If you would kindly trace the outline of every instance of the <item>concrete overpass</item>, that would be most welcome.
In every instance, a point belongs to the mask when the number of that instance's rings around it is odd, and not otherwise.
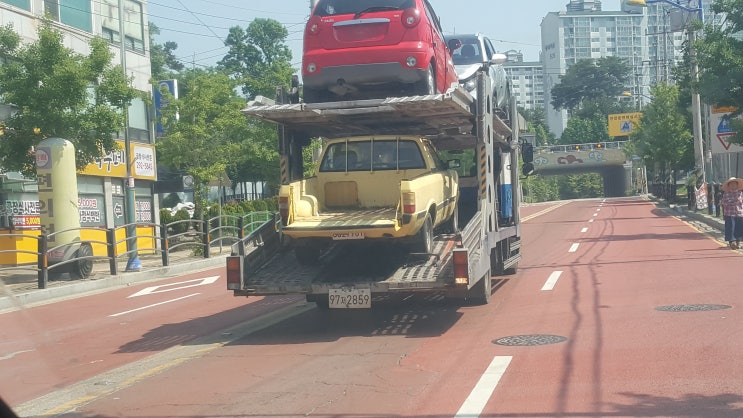
[[[610,197],[624,196],[629,186],[629,174],[625,165],[629,163],[624,150],[627,141],[619,141],[615,142],[609,142],[547,146],[534,148],[534,158],[535,174],[546,175],[576,174],[585,173],[598,173],[602,175],[605,196]]]

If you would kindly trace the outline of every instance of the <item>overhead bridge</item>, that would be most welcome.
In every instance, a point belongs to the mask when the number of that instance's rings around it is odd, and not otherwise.
[[[623,196],[627,190],[628,182],[628,176],[626,166],[628,159],[624,149],[628,141],[612,141],[606,142],[535,147],[534,152],[534,159],[535,173],[543,175],[577,174],[582,173],[598,173],[602,175],[604,183],[604,191],[606,196]]]

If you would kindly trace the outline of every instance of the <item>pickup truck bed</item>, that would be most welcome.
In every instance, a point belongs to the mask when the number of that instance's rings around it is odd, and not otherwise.
[[[312,229],[322,228],[327,230],[338,229],[344,229],[358,227],[393,227],[396,216],[396,208],[380,208],[378,209],[356,209],[351,212],[347,211],[340,212],[336,211],[330,212],[321,212],[318,216],[305,217],[300,221],[295,222],[285,229],[293,230]]]

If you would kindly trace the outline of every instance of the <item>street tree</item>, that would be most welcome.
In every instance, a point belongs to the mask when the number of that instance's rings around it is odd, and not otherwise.
[[[277,86],[289,86],[294,70],[291,66],[292,53],[286,43],[288,31],[281,23],[272,19],[254,19],[246,29],[237,26],[231,28],[225,42],[229,50],[224,58],[218,62],[219,68],[223,69],[238,82],[244,95],[249,98],[254,98],[258,95],[274,98]]]
[[[700,71],[698,89],[705,102],[725,107],[730,106],[736,109],[732,116],[737,116],[743,114],[743,39],[740,35],[743,31],[743,0],[717,0],[712,4],[712,8],[715,13],[724,13],[726,17],[723,24],[716,26],[712,24],[707,25],[704,31],[704,35],[694,46],[698,56]],[[730,141],[743,145],[743,123],[739,120],[733,120],[733,128],[739,133]]]
[[[175,78],[176,74],[184,70],[184,64],[176,57],[174,53],[178,46],[177,42],[167,41],[163,44],[158,44],[155,40],[155,35],[160,34],[160,30],[155,23],[149,22],[150,55],[151,71],[152,77],[155,81]]]
[[[549,128],[547,124],[545,112],[543,107],[537,107],[533,109],[519,109],[519,113],[522,114],[527,123],[527,131],[535,134],[535,146],[541,146],[555,143],[555,135],[549,131]]]
[[[114,56],[107,41],[101,38],[94,38],[89,41],[89,54],[82,55],[64,46],[62,34],[48,21],[43,21],[37,31],[38,40],[24,45],[11,25],[0,27],[0,101],[14,110],[13,114],[3,122],[0,139],[0,166],[9,171],[19,171],[29,176],[34,175],[35,171],[33,148],[42,140],[49,137],[61,137],[75,144],[77,168],[82,168],[96,159],[119,148],[115,140],[124,124],[122,108],[127,108],[133,99],[143,94],[131,87],[131,81],[119,67],[112,64]]]
[[[596,113],[592,118],[573,117],[569,119],[567,125],[560,138],[559,144],[577,144],[590,143],[607,142],[612,139],[608,134],[606,115]]]
[[[678,109],[679,91],[677,86],[660,84],[651,87],[652,102],[643,109],[643,115],[636,131],[630,136],[631,146],[627,151],[643,158],[648,167],[656,166],[662,171],[673,169],[689,169],[688,162],[684,157],[693,146],[692,135],[688,128],[684,114]]]
[[[552,98],[551,103],[556,110],[566,109],[572,111],[582,108],[584,102],[604,98],[616,98],[625,90],[630,78],[630,65],[624,60],[617,57],[605,57],[595,60],[585,59],[577,62],[568,69],[565,75],[561,75],[559,83],[554,86],[551,91]]]
[[[176,171],[193,176],[197,207],[205,208],[209,182],[222,177],[227,167],[234,162],[241,149],[241,141],[251,138],[252,130],[240,111],[244,106],[244,100],[238,96],[235,90],[235,82],[222,72],[211,69],[186,70],[179,79],[180,95],[179,99],[168,98],[170,104],[162,110],[162,120],[166,134],[157,142],[158,161]]]

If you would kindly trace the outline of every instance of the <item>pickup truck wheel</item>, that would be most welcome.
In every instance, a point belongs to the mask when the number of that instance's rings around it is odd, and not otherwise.
[[[444,224],[443,230],[447,233],[451,234],[455,234],[459,231],[458,219],[459,215],[458,214],[458,205],[456,205],[450,219]]]
[[[412,247],[412,252],[417,253],[423,253],[428,254],[432,252],[433,242],[433,230],[432,221],[430,215],[426,215],[423,225],[415,236],[415,241]]]
[[[313,265],[317,264],[319,259],[320,253],[320,249],[316,246],[303,245],[295,247],[295,255],[299,263],[305,265]]]
[[[436,83],[435,73],[434,71],[433,64],[429,64],[428,68],[424,76],[423,80],[419,81],[416,85],[416,94],[423,95],[433,95],[438,93]]]
[[[492,282],[491,271],[489,268],[485,275],[470,290],[469,299],[478,304],[488,304],[490,300],[491,296],[492,288]]]

